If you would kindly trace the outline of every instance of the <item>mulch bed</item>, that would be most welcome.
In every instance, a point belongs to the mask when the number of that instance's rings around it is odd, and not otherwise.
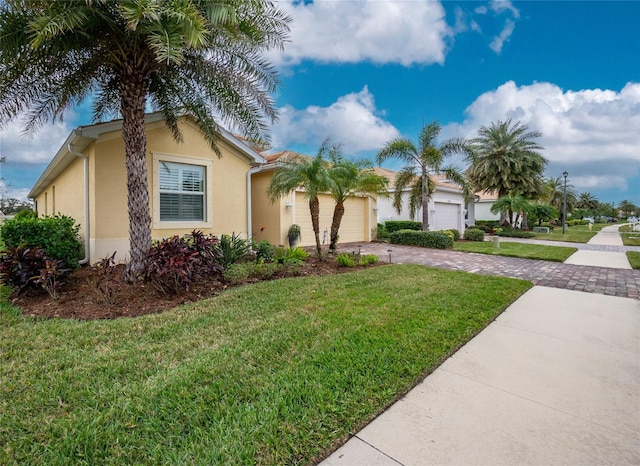
[[[96,288],[97,273],[95,268],[86,266],[73,273],[61,290],[58,298],[54,300],[46,293],[12,296],[9,302],[22,310],[24,315],[45,318],[67,318],[84,320],[103,319],[111,319],[123,317],[133,317],[161,312],[187,302],[193,302],[217,295],[228,287],[259,281],[251,278],[245,282],[231,284],[217,278],[199,283],[188,291],[176,296],[164,294],[148,283],[140,282],[129,284],[122,277],[123,267],[121,266],[110,288],[114,290],[112,304],[107,304]],[[320,261],[314,257],[309,257],[301,267],[296,270],[295,276],[324,275],[347,272],[360,269],[339,267],[333,257]],[[284,278],[284,273],[270,278],[273,279]]]

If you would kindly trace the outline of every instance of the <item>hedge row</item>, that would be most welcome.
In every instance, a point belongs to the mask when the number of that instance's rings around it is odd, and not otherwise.
[[[387,232],[391,233],[402,230],[409,230],[422,231],[422,224],[421,222],[401,220],[397,220],[395,221],[385,221],[385,227]]]
[[[418,231],[412,230],[401,230],[399,231],[395,231],[390,234],[390,239],[391,243],[395,244],[417,246],[431,248],[444,249],[453,248],[453,234],[447,234],[443,232]]]

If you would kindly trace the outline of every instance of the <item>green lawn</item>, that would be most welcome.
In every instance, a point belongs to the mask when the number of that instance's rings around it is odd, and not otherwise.
[[[492,242],[455,242],[452,250],[459,251],[498,255],[559,262],[563,262],[572,254],[577,250],[577,248],[541,245],[537,244],[530,244],[504,241],[500,243],[500,248],[494,248]]]
[[[640,269],[640,252],[632,251],[627,251],[626,254],[629,261],[633,269]]]
[[[549,233],[535,233],[535,239],[554,241],[561,241],[581,243],[587,243],[603,227],[608,225],[604,224],[593,224],[591,231],[586,225],[567,227],[564,236],[562,233],[562,226],[557,226]]]
[[[531,286],[529,282],[407,265],[393,265],[332,276],[285,279],[231,289],[215,298],[142,318],[101,321],[39,320],[23,317],[4,301],[0,306],[0,464],[18,463],[36,465],[104,464],[307,464],[323,457],[427,375]]]
[[[631,225],[624,225],[619,228],[623,242],[624,245],[629,246],[640,246],[640,232],[633,232]]]

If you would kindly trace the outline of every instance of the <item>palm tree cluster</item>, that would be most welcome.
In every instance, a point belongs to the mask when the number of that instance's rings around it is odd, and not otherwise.
[[[388,183],[387,179],[374,173],[372,165],[368,160],[350,160],[343,155],[340,145],[331,143],[329,138],[322,143],[316,157],[296,156],[281,161],[278,170],[271,180],[267,193],[272,203],[296,189],[302,189],[309,204],[318,257],[322,258],[319,217],[320,207],[320,194],[329,193],[335,202],[330,234],[330,250],[335,251],[337,247],[339,229],[345,210],[344,204],[348,197],[357,194],[377,195],[383,193]]]
[[[122,116],[127,174],[130,246],[129,277],[133,278],[143,270],[151,239],[144,119],[146,110],[161,111],[176,140],[181,139],[177,121],[184,112],[191,114],[214,151],[218,152],[219,123],[224,124],[254,139],[263,137],[267,126],[276,116],[271,95],[279,83],[276,71],[262,55],[270,48],[282,48],[288,36],[290,18],[270,1],[199,0],[169,1],[119,0],[4,0],[0,6],[0,128],[16,117],[24,114],[26,130],[33,130],[46,121],[62,119],[65,111],[93,98],[93,120],[100,121],[107,116]]]

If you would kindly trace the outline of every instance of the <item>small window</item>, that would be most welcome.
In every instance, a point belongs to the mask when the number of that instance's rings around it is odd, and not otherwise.
[[[206,200],[205,196],[206,188],[205,184],[206,170],[204,166],[161,161],[158,168],[159,182],[160,221],[206,221]]]

